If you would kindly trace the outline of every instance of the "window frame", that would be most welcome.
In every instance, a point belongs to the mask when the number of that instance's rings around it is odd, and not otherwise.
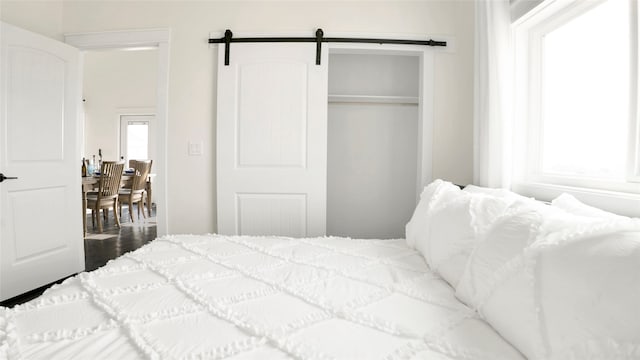
[[[640,183],[640,29],[639,25],[640,19],[640,8],[637,1],[630,0],[630,14],[631,18],[630,25],[630,29],[632,38],[630,51],[631,59],[630,59],[632,66],[630,70],[630,95],[631,99],[630,104],[630,111],[631,117],[629,127],[629,138],[628,155],[629,159],[627,171],[628,176],[627,181]]]
[[[631,34],[630,105],[628,149],[625,182],[619,182],[546,173],[542,172],[542,148],[543,120],[541,115],[542,105],[542,45],[545,34],[584,14],[607,0],[587,1],[570,1],[548,0],[513,23],[514,73],[515,106],[514,119],[514,155],[512,189],[528,196],[533,196],[542,200],[550,200],[564,192],[572,194],[597,206],[620,213],[640,217],[640,117],[638,85],[638,7],[635,1],[630,0]]]

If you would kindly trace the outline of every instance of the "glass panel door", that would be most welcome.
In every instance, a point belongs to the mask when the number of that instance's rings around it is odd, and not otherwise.
[[[125,160],[126,164],[132,159],[149,159],[150,137],[150,127],[153,116],[151,115],[122,115],[121,118],[121,154],[120,152],[121,159]]]

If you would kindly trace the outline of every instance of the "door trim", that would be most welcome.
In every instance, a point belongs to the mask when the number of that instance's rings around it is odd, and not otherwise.
[[[157,139],[154,163],[154,172],[158,174],[154,182],[154,200],[158,204],[156,212],[158,220],[157,235],[161,236],[169,233],[168,176],[167,152],[168,136],[168,96],[169,62],[170,29],[146,29],[144,30],[134,30],[112,31],[85,33],[65,34],[65,43],[76,47],[83,51],[106,49],[129,49],[154,48],[158,50],[158,64],[155,118],[157,126]]]

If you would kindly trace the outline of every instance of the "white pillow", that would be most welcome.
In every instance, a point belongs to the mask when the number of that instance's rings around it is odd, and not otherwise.
[[[436,179],[424,188],[420,196],[420,200],[409,222],[406,224],[405,231],[406,242],[410,247],[415,248],[417,243],[425,240],[427,223],[427,216],[431,201],[442,191],[456,186],[440,179]]]
[[[463,273],[470,255],[476,245],[477,241],[488,228],[490,224],[508,208],[509,204],[506,200],[482,194],[472,194],[458,190],[448,192],[447,196],[442,196],[434,205],[428,217],[427,236],[426,248],[421,250],[432,270],[439,274],[454,287],[458,284],[459,280]]]
[[[567,193],[563,193],[551,202],[553,206],[564,210],[569,213],[582,216],[597,218],[616,220],[624,220],[626,217],[605,211],[598,208],[587,205],[581,202],[573,196]]]
[[[491,226],[472,254],[456,291],[457,297],[477,310],[501,335],[515,346],[528,358],[574,359],[598,359],[602,358],[633,359],[632,354],[640,354],[640,276],[640,222],[627,221],[622,223],[571,215],[559,209],[529,201],[522,201],[515,204]]]
[[[421,199],[410,221],[406,227],[406,237],[408,245],[417,249],[423,256],[430,267],[455,288],[466,266],[468,258],[475,245],[476,239],[488,228],[489,224],[507,208],[509,204],[507,200],[480,193],[476,194],[462,191],[459,187],[449,182],[436,180],[423,189]]]
[[[541,316],[549,354],[552,359],[640,359],[640,221],[623,220],[616,222],[583,225],[573,230],[554,233],[545,238],[546,244],[536,249],[539,274],[539,293]]]
[[[537,335],[540,331],[535,312],[529,310],[534,308],[534,297],[533,280],[529,278],[523,269],[526,259],[523,251],[530,246],[539,235],[542,221],[542,215],[533,208],[519,205],[510,208],[503,216],[496,220],[472,253],[456,290],[456,295],[461,301],[478,310],[479,314],[503,336],[529,358],[533,354],[537,355],[536,348],[542,340]]]

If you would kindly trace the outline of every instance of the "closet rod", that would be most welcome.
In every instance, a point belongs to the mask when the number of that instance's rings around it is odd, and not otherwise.
[[[316,43],[316,65],[320,65],[321,49],[321,43],[326,42],[361,43],[394,44],[416,45],[435,46],[447,46],[447,41],[424,40],[388,39],[366,38],[356,38],[324,37],[323,29],[317,29],[316,33],[316,37],[264,37],[242,38],[233,38],[233,34],[231,30],[227,29],[223,38],[209,38],[208,43],[225,43],[225,65],[229,66],[230,43],[234,42],[239,43],[278,43],[287,42],[291,43],[296,42],[311,42]]]

